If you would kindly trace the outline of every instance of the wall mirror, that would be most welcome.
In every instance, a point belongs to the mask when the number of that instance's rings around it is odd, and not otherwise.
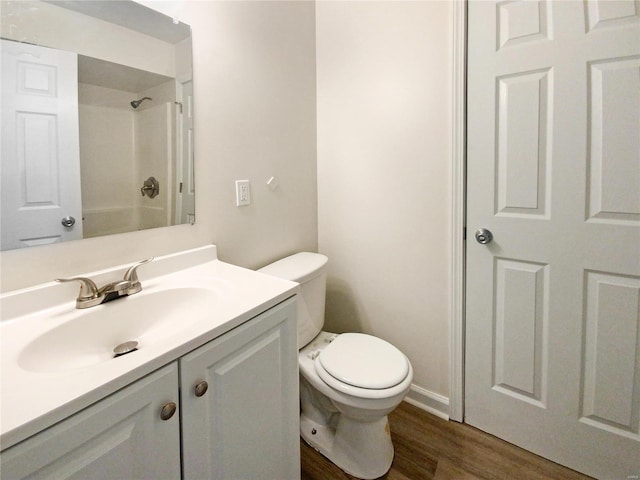
[[[3,0],[1,13],[2,93],[1,205],[1,249],[4,250],[195,222],[192,120],[193,116],[191,30],[189,26],[130,0],[86,0],[15,1]]]

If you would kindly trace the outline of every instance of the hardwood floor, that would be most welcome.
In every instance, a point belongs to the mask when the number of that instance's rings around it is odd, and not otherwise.
[[[381,478],[392,480],[475,480],[479,479],[538,480],[546,479],[563,480],[582,480],[590,478],[540,457],[467,425],[443,420],[403,401],[389,417],[395,452],[394,462],[389,472]],[[355,478],[346,474],[301,440],[302,480],[349,480]]]

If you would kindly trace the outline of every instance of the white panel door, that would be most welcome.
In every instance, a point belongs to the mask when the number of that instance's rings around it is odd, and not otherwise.
[[[2,40],[2,94],[1,207],[1,250],[58,242],[82,238],[82,211],[81,206],[76,54],[32,45]],[[75,225],[64,227],[61,220],[66,217],[74,217]]]
[[[553,460],[599,478],[616,479],[638,478],[640,465],[640,4],[633,1],[470,1],[468,13],[468,155],[465,422]],[[495,235],[491,244],[477,244],[473,232],[486,227]]]

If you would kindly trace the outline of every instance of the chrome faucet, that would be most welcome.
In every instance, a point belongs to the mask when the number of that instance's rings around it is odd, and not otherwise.
[[[110,283],[98,288],[94,281],[85,277],[62,278],[54,279],[58,282],[65,282],[76,281],[80,283],[80,290],[76,302],[76,308],[81,309],[87,308],[102,304],[119,298],[125,296],[132,295],[141,291],[142,287],[137,275],[137,268],[153,260],[153,257],[132,265],[125,273],[123,280]]]

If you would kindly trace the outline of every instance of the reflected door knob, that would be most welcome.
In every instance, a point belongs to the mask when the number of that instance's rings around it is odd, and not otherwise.
[[[477,242],[481,244],[487,244],[491,242],[493,238],[493,236],[490,230],[483,228],[479,228],[475,233],[475,237]]]
[[[70,216],[68,216],[63,218],[62,217],[61,224],[65,227],[70,227],[74,225],[76,221],[74,217]]]

